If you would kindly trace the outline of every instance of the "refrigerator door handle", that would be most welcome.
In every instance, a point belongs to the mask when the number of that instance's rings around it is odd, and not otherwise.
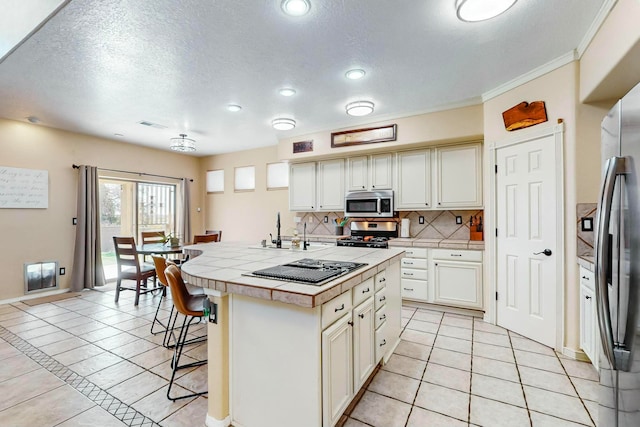
[[[617,176],[625,173],[625,159],[621,157],[613,157],[606,160],[604,178],[599,201],[598,219],[596,224],[595,249],[595,280],[596,302],[600,335],[604,352],[613,370],[617,369],[612,326],[611,322],[609,296],[608,292],[607,275],[611,261],[608,251],[610,240],[609,230],[611,209]]]

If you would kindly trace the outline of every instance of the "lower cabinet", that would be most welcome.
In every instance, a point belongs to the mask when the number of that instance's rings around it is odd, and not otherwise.
[[[481,309],[483,305],[482,290],[482,264],[473,262],[445,261],[436,260],[433,265],[434,275],[434,303]]]
[[[580,266],[580,347],[598,370],[598,359],[599,350],[598,343],[599,343],[595,294],[594,273]]]
[[[354,390],[358,390],[364,383],[373,370],[377,362],[375,355],[375,337],[374,333],[375,323],[373,298],[370,299],[361,304],[353,310],[353,370]]]
[[[348,313],[322,333],[322,363],[323,401],[323,427],[334,426],[350,402],[353,395],[353,341],[352,314]]]

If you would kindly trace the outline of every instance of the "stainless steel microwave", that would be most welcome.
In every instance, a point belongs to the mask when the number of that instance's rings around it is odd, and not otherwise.
[[[394,199],[392,190],[382,190],[378,191],[366,191],[350,192],[345,195],[345,215],[351,217],[363,217],[367,218],[380,217],[394,217]]]

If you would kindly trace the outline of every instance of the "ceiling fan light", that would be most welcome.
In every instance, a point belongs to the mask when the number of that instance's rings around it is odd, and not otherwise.
[[[277,130],[282,130],[284,131],[293,129],[296,125],[296,121],[292,119],[286,118],[276,118],[271,123],[273,128]]]
[[[476,22],[490,19],[501,14],[514,5],[517,0],[456,0],[456,12],[459,19],[465,22]]]
[[[374,111],[374,103],[369,101],[356,101],[346,105],[345,109],[347,114],[353,116],[364,116],[370,114]]]
[[[174,151],[183,152],[191,152],[196,151],[195,140],[188,138],[186,134],[180,134],[180,137],[176,138],[171,138],[170,143],[170,149]]]
[[[283,0],[281,6],[284,13],[290,16],[302,16],[308,13],[311,6],[308,0]]]

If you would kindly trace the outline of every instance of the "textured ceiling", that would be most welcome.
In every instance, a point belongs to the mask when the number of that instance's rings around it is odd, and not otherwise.
[[[577,48],[605,0],[521,0],[501,16],[481,23],[464,23],[456,19],[453,0],[313,0],[310,14],[295,19],[282,14],[279,0],[100,0],[72,0],[0,64],[0,117],[24,121],[27,116],[37,116],[43,125],[167,150],[170,138],[184,132],[197,141],[197,155],[208,155],[276,144],[279,138],[358,125],[383,118],[400,117],[477,100],[484,93]],[[344,106],[349,102],[363,99],[375,102],[375,114],[361,118],[346,116]],[[269,123],[279,115],[296,119],[297,127],[290,131],[275,131]],[[359,81],[346,80],[343,73],[354,67],[366,69],[367,75]],[[298,94],[289,98],[277,94],[281,87],[294,87]],[[242,105],[242,112],[232,113],[225,109],[229,103]],[[148,127],[137,124],[144,119],[167,128]]]

